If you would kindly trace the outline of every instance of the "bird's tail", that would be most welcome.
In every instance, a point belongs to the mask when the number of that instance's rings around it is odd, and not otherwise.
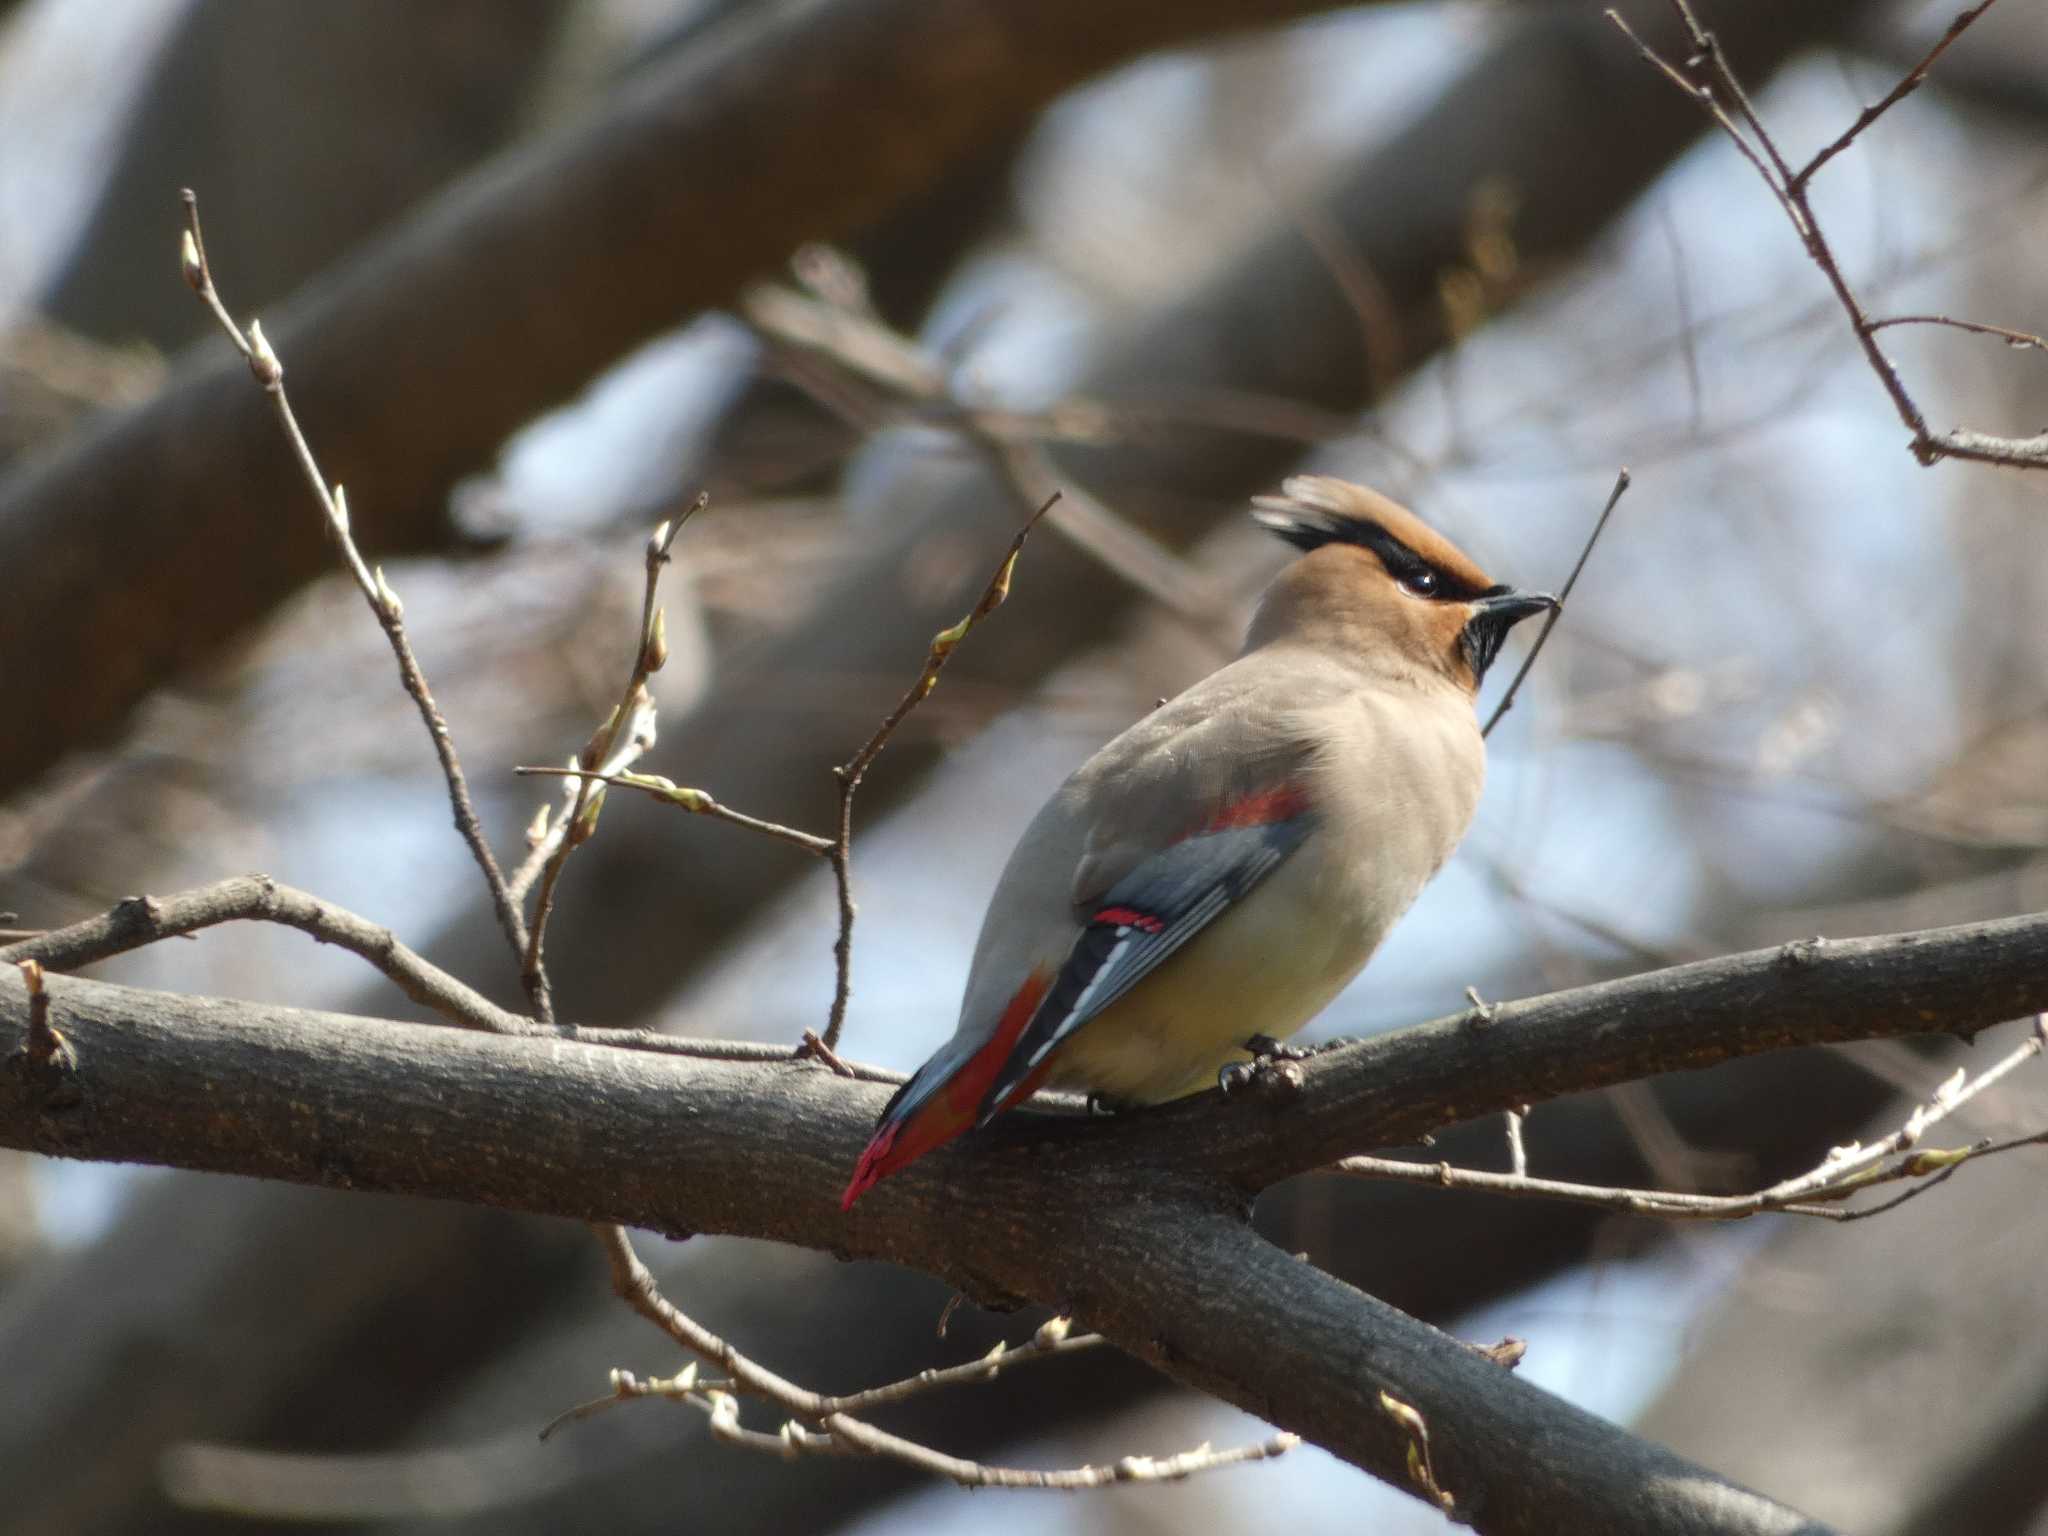
[[[933,1056],[888,1102],[841,1198],[842,1210],[848,1210],[873,1185],[975,1125],[984,1098],[1052,984],[1051,970],[1035,972],[1013,996],[991,1035],[978,1045],[959,1036]],[[1027,1097],[1043,1074],[1043,1067],[1006,1098],[1006,1105]]]

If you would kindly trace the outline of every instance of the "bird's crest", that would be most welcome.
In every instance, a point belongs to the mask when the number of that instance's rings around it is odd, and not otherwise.
[[[1469,557],[1406,508],[1374,490],[1330,477],[1297,475],[1284,481],[1281,494],[1253,497],[1253,518],[1283,539],[1307,552],[1332,544],[1349,544],[1371,550],[1396,577],[1418,567],[1428,567],[1456,591],[1444,595],[1472,596],[1493,589],[1494,583]]]

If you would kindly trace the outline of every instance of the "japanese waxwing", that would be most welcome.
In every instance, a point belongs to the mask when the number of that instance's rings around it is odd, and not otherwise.
[[[1296,1032],[1350,981],[1464,835],[1483,787],[1484,749],[1473,698],[1509,627],[1556,602],[1496,584],[1469,558],[1405,509],[1371,490],[1333,478],[1302,476],[1254,502],[1256,519],[1303,552],[1263,594],[1240,656],[1125,730],[1075,771],[1029,824],[1001,876],[981,927],[956,1033],[890,1100],[842,1198],[843,1208],[910,1161],[1017,1104],[1042,1084],[1079,1089],[1115,1105],[1158,1103],[1214,1085],[1222,1068]]]

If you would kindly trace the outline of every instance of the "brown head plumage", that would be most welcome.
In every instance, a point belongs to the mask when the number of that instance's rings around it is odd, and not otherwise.
[[[1472,559],[1410,511],[1370,488],[1325,476],[1295,476],[1284,482],[1281,495],[1254,497],[1254,518],[1308,555],[1275,580],[1259,610],[1248,644],[1258,645],[1285,633],[1388,663],[1415,665],[1475,692],[1509,628],[1522,618],[1556,605],[1546,594],[1522,594],[1492,580]]]

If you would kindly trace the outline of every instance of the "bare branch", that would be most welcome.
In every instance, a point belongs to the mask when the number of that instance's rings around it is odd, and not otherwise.
[[[1021,526],[969,614],[931,639],[922,671],[863,745],[833,771],[839,790],[836,834],[830,839],[736,811],[699,788],[678,785],[664,776],[608,768],[627,748],[635,755],[654,739],[653,706],[645,684],[666,658],[666,643],[656,595],[660,574],[681,524],[706,504],[703,495],[675,524],[662,523],[648,544],[641,629],[632,674],[621,702],[569,767],[522,766],[514,771],[524,775],[560,775],[574,780],[578,789],[553,833],[537,818],[533,861],[552,836],[553,850],[542,865],[531,941],[526,952],[529,968],[537,967],[556,882],[569,854],[592,834],[602,809],[604,786],[632,788],[692,814],[708,816],[791,844],[827,860],[834,872],[840,920],[834,947],[836,984],[823,1035],[807,1035],[797,1054],[819,1053],[829,1064],[835,1061],[851,990],[852,933],[857,913],[851,890],[852,805],[865,774],[909,714],[935,689],[941,671],[961,641],[1006,599],[1018,559],[1031,532],[1061,497],[1054,491]],[[627,722],[641,722],[628,734]]]
[[[1608,499],[1562,588],[1557,595],[1557,604],[1547,616],[1543,626],[1500,701],[1482,729],[1482,738],[1488,735],[1512,707],[1518,692],[1563,614],[1565,606],[1614,509],[1631,484],[1630,472],[1624,466],[1618,474]]]
[[[840,924],[834,947],[836,977],[835,990],[820,1043],[827,1054],[837,1050],[851,993],[851,944],[857,909],[852,897],[850,872],[853,801],[866,772],[910,713],[931,693],[954,650],[978,624],[1006,600],[1017,562],[1033,529],[1061,499],[1056,490],[1042,502],[1018,530],[971,611],[931,640],[923,669],[867,741],[843,764],[833,769],[839,788],[837,831],[827,853],[836,881]]]
[[[928,1370],[906,1379],[827,1400],[828,1411],[838,1413],[861,1413],[955,1385],[974,1384],[995,1379],[1002,1373],[1036,1361],[1097,1348],[1106,1342],[1098,1333],[1071,1334],[1071,1319],[1055,1318],[1040,1326],[1031,1340],[1012,1349],[999,1344],[981,1359],[948,1368]]]
[[[1914,1150],[1927,1129],[1952,1114],[2028,1060],[2041,1053],[2048,1042],[2048,1015],[2039,1015],[2027,1041],[1972,1080],[1960,1069],[1895,1132],[1870,1146],[1853,1143],[1837,1147],[1812,1170],[1748,1195],[1722,1196],[1590,1185],[1530,1177],[1521,1135],[1522,1109],[1508,1110],[1511,1171],[1507,1174],[1399,1159],[1355,1155],[1335,1163],[1330,1171],[1370,1179],[1565,1201],[1638,1216],[1728,1222],[1771,1211],[1847,1222],[1890,1210],[1952,1175],[1964,1162],[2048,1141],[2048,1133],[1995,1143],[1987,1140],[1966,1147],[1928,1151]],[[1834,1204],[1878,1184],[1923,1180],[1912,1189],[1875,1207],[1848,1210]]]
[[[552,1019],[544,961],[544,938],[560,876],[570,854],[594,833],[603,802],[603,787],[597,776],[613,762],[623,743],[653,742],[655,710],[647,682],[665,665],[668,653],[664,610],[658,604],[659,579],[670,559],[670,549],[683,526],[706,507],[709,498],[702,493],[679,517],[659,524],[645,546],[642,614],[629,677],[619,703],[590,739],[576,761],[584,773],[576,777],[576,793],[564,811],[562,833],[541,868],[531,930],[522,948],[522,977],[544,1022]]]
[[[1909,72],[1878,102],[1863,109],[1849,127],[1819,151],[1798,171],[1789,178],[1789,190],[1801,193],[1817,171],[1847,148],[1882,116],[1923,84],[1931,67],[1971,24],[1990,8],[1996,0],[1980,0],[1953,19],[1942,36]]]
[[[1870,327],[1873,331],[1895,326],[1918,325],[1946,327],[1999,338],[2015,349],[2048,349],[2048,341],[2038,335],[1989,324],[1933,315],[1909,315],[1890,317],[1872,322]]]
[[[594,1228],[610,1262],[614,1289],[626,1303],[686,1349],[725,1372],[723,1382],[702,1382],[694,1365],[675,1377],[645,1383],[622,1369],[612,1372],[613,1397],[572,1408],[563,1418],[582,1418],[608,1402],[654,1395],[693,1404],[708,1413],[713,1433],[726,1442],[788,1459],[800,1455],[863,1455],[887,1459],[964,1486],[1077,1491],[1118,1483],[1180,1480],[1195,1473],[1282,1455],[1300,1442],[1287,1432],[1257,1444],[1216,1453],[1206,1447],[1168,1458],[1126,1457],[1111,1465],[1052,1471],[996,1467],[957,1458],[852,1417],[853,1409],[884,1405],[941,1385],[994,1378],[1001,1368],[998,1356],[845,1397],[827,1397],[798,1386],[755,1362],[684,1314],[667,1298],[635,1252],[625,1227],[613,1225]],[[759,1395],[792,1416],[773,1435],[743,1427],[735,1393]],[[1044,1358],[1068,1348],[1063,1331],[1050,1324],[1008,1364]],[[1090,1347],[1103,1341],[1091,1337],[1072,1341],[1071,1349]]]
[[[1848,318],[1859,347],[1910,434],[1909,448],[1922,466],[1953,458],[2021,468],[2048,469],[2048,433],[2021,440],[1959,429],[1936,435],[1895,367],[1877,343],[1875,333],[1889,324],[1950,323],[1931,316],[1873,320],[1850,285],[1810,205],[1812,175],[1853,143],[1878,118],[1920,86],[1932,64],[1994,0],[1981,0],[1960,14],[1937,43],[1897,85],[1797,172],[1788,165],[1712,34],[1702,26],[1690,0],[1670,0],[1691,41],[1693,52],[1681,66],[1666,59],[1641,40],[1615,9],[1604,13],[1645,59],[1704,110],[1743,154],[1775,197]],[[2003,336],[2014,345],[2038,345],[2032,334],[1964,323],[1959,327]]]
[[[573,825],[579,786],[568,781],[558,807],[543,803],[527,829],[528,853],[507,879],[515,901],[521,902],[562,845]],[[624,773],[655,744],[655,712],[649,710],[640,712],[626,740],[620,743],[601,771],[608,774]],[[565,774],[565,778],[573,779],[575,774]]]
[[[167,897],[136,896],[125,899],[105,914],[0,949],[0,963],[38,960],[54,970],[66,972],[164,940],[230,922],[252,920],[289,926],[360,956],[392,980],[406,996],[463,1027],[505,1034],[524,1034],[534,1028],[531,1021],[498,1007],[455,977],[411,951],[388,929],[261,874],[232,878]]]
[[[284,368],[258,323],[252,321],[245,335],[219,297],[205,248],[194,191],[182,190],[187,225],[181,243],[181,270],[186,281],[248,363],[252,374],[271,400],[279,422],[351,574],[389,640],[407,693],[414,701],[431,738],[447,785],[455,826],[483,873],[500,926],[517,954],[526,950],[526,925],[481,827],[450,731],[412,649],[402,621],[402,605],[379,569],[368,566],[354,543],[345,493],[340,485],[329,486],[298,423],[283,386]],[[541,1018],[549,1017],[544,978],[528,978],[528,991]]]
[[[722,803],[703,790],[676,784],[664,776],[637,772],[601,773],[571,767],[519,766],[514,772],[529,776],[561,775],[582,781],[633,789],[690,814],[707,816],[794,845],[815,856],[831,858],[836,846],[833,840],[746,814]]]
[[[1119,1484],[1179,1481],[1200,1473],[1282,1456],[1300,1444],[1300,1437],[1284,1431],[1262,1441],[1218,1451],[1205,1446],[1164,1458],[1127,1456],[1112,1464],[1044,1472],[1035,1470],[994,1467],[939,1454],[863,1422],[835,1415],[823,1421],[832,1439],[870,1454],[901,1460],[912,1467],[968,1487],[1034,1488],[1061,1491],[1081,1491]]]
[[[234,921],[266,921],[288,926],[361,956],[392,980],[408,996],[458,1026],[502,1035],[541,1037],[606,1048],[725,1061],[776,1062],[788,1060],[787,1048],[757,1042],[709,1040],[642,1029],[548,1026],[499,1007],[398,941],[390,930],[335,905],[261,875],[239,876],[165,897],[131,896],[101,915],[61,929],[38,932],[0,948],[0,964],[33,965],[65,973],[158,942]],[[902,1075],[863,1065],[837,1062],[842,1075],[877,1082],[899,1082]]]

